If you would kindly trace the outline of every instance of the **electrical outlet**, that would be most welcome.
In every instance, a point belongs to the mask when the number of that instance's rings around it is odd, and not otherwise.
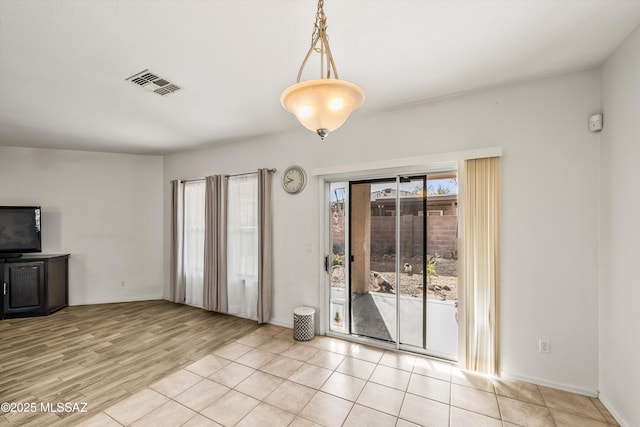
[[[550,349],[550,345],[548,340],[539,339],[539,352],[542,353],[549,353]]]

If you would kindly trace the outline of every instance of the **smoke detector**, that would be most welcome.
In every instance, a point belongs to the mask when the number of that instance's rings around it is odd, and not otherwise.
[[[164,78],[160,77],[156,74],[146,69],[126,79],[136,85],[143,88],[148,91],[156,93],[162,96],[173,93],[181,89],[182,88]]]

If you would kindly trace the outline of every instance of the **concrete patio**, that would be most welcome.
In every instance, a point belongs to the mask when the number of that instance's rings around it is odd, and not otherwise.
[[[353,315],[352,322],[354,334],[370,337],[392,342],[396,342],[396,294],[371,292],[364,294],[354,294],[351,302]],[[427,298],[427,351],[432,352],[436,355],[452,360],[456,360],[458,356],[458,324],[456,318],[457,309],[454,301]],[[421,298],[400,295],[400,320],[401,324],[399,342],[402,344],[422,348],[422,340],[423,302]],[[338,292],[332,292],[333,298],[339,298]]]

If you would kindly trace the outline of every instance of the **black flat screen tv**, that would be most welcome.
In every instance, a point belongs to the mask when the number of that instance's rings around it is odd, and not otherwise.
[[[0,256],[9,254],[18,255],[24,253],[28,253],[41,252],[41,208],[34,206],[0,206]]]

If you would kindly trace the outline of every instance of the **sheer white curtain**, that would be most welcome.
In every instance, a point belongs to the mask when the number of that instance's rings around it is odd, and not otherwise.
[[[228,313],[257,320],[258,286],[258,185],[257,174],[229,177],[228,190],[227,231],[228,235],[227,262]]]
[[[203,308],[204,253],[205,203],[205,181],[193,181],[191,182],[185,182],[184,193],[184,264],[185,288],[185,303],[191,305]]]

